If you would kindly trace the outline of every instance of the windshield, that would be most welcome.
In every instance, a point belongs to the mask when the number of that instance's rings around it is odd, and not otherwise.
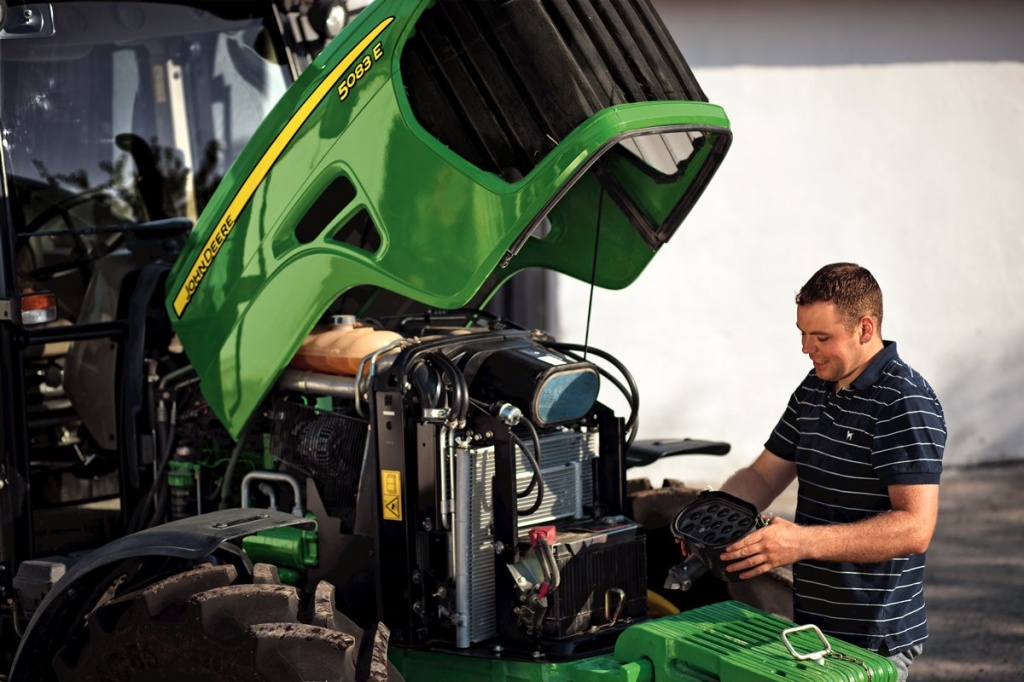
[[[3,135],[4,163],[22,287],[60,289],[59,281],[115,247],[124,234],[108,228],[177,217],[195,220],[234,159],[291,80],[261,19],[251,13],[257,3],[196,3],[199,7],[164,3],[124,2],[67,2],[18,5],[0,36],[0,123]],[[213,13],[234,6],[233,14]]]

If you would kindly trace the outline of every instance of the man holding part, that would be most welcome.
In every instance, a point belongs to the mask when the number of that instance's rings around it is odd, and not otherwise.
[[[946,432],[943,410],[928,382],[899,358],[895,343],[881,340],[882,293],[871,273],[855,264],[839,263],[823,267],[805,284],[795,299],[803,352],[809,356],[814,367],[794,393],[758,459],[729,478],[721,489],[764,509],[796,478],[799,484],[795,523],[777,517],[767,526],[730,545],[720,557],[744,580],[778,567],[794,564],[794,619],[801,624],[815,623],[823,632],[889,657],[899,668],[901,681],[927,637],[923,585],[925,554],[937,521],[939,486]]]

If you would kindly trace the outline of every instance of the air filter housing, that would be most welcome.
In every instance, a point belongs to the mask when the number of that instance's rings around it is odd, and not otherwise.
[[[736,582],[740,580],[738,573],[730,573],[725,570],[726,563],[719,558],[724,548],[765,524],[754,505],[746,501],[721,491],[707,491],[701,493],[698,498],[682,509],[673,521],[671,527],[672,533],[684,546],[689,556],[696,556],[705,564],[712,575],[727,582]]]
[[[543,427],[558,425],[579,420],[590,412],[597,400],[600,384],[597,368],[591,363],[572,360],[561,354],[539,345],[503,349],[488,353],[475,375],[472,392],[474,396],[488,400],[509,402],[519,408],[535,425]]]

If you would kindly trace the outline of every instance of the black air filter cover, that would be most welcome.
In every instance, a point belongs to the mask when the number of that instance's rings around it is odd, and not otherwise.
[[[599,375],[595,366],[588,362],[579,362],[542,346],[531,345],[498,350],[489,353],[480,366],[473,381],[470,393],[479,400],[508,402],[519,408],[534,424],[544,427],[576,421],[590,412],[596,402],[600,386]]]
[[[752,531],[763,526],[763,522],[754,505],[722,491],[707,491],[701,493],[698,498],[682,509],[673,521],[671,528],[674,536],[681,542],[689,555],[698,557],[715,577],[728,582],[739,582],[738,573],[725,572],[726,563],[719,558],[725,547],[740,539]]]

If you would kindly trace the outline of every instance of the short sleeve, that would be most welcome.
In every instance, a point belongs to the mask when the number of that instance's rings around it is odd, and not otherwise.
[[[876,422],[873,443],[872,462],[877,475],[884,484],[938,484],[942,469],[942,460],[947,433],[943,411],[937,398],[929,385],[918,377],[917,384],[904,390],[899,398],[886,406]]]

